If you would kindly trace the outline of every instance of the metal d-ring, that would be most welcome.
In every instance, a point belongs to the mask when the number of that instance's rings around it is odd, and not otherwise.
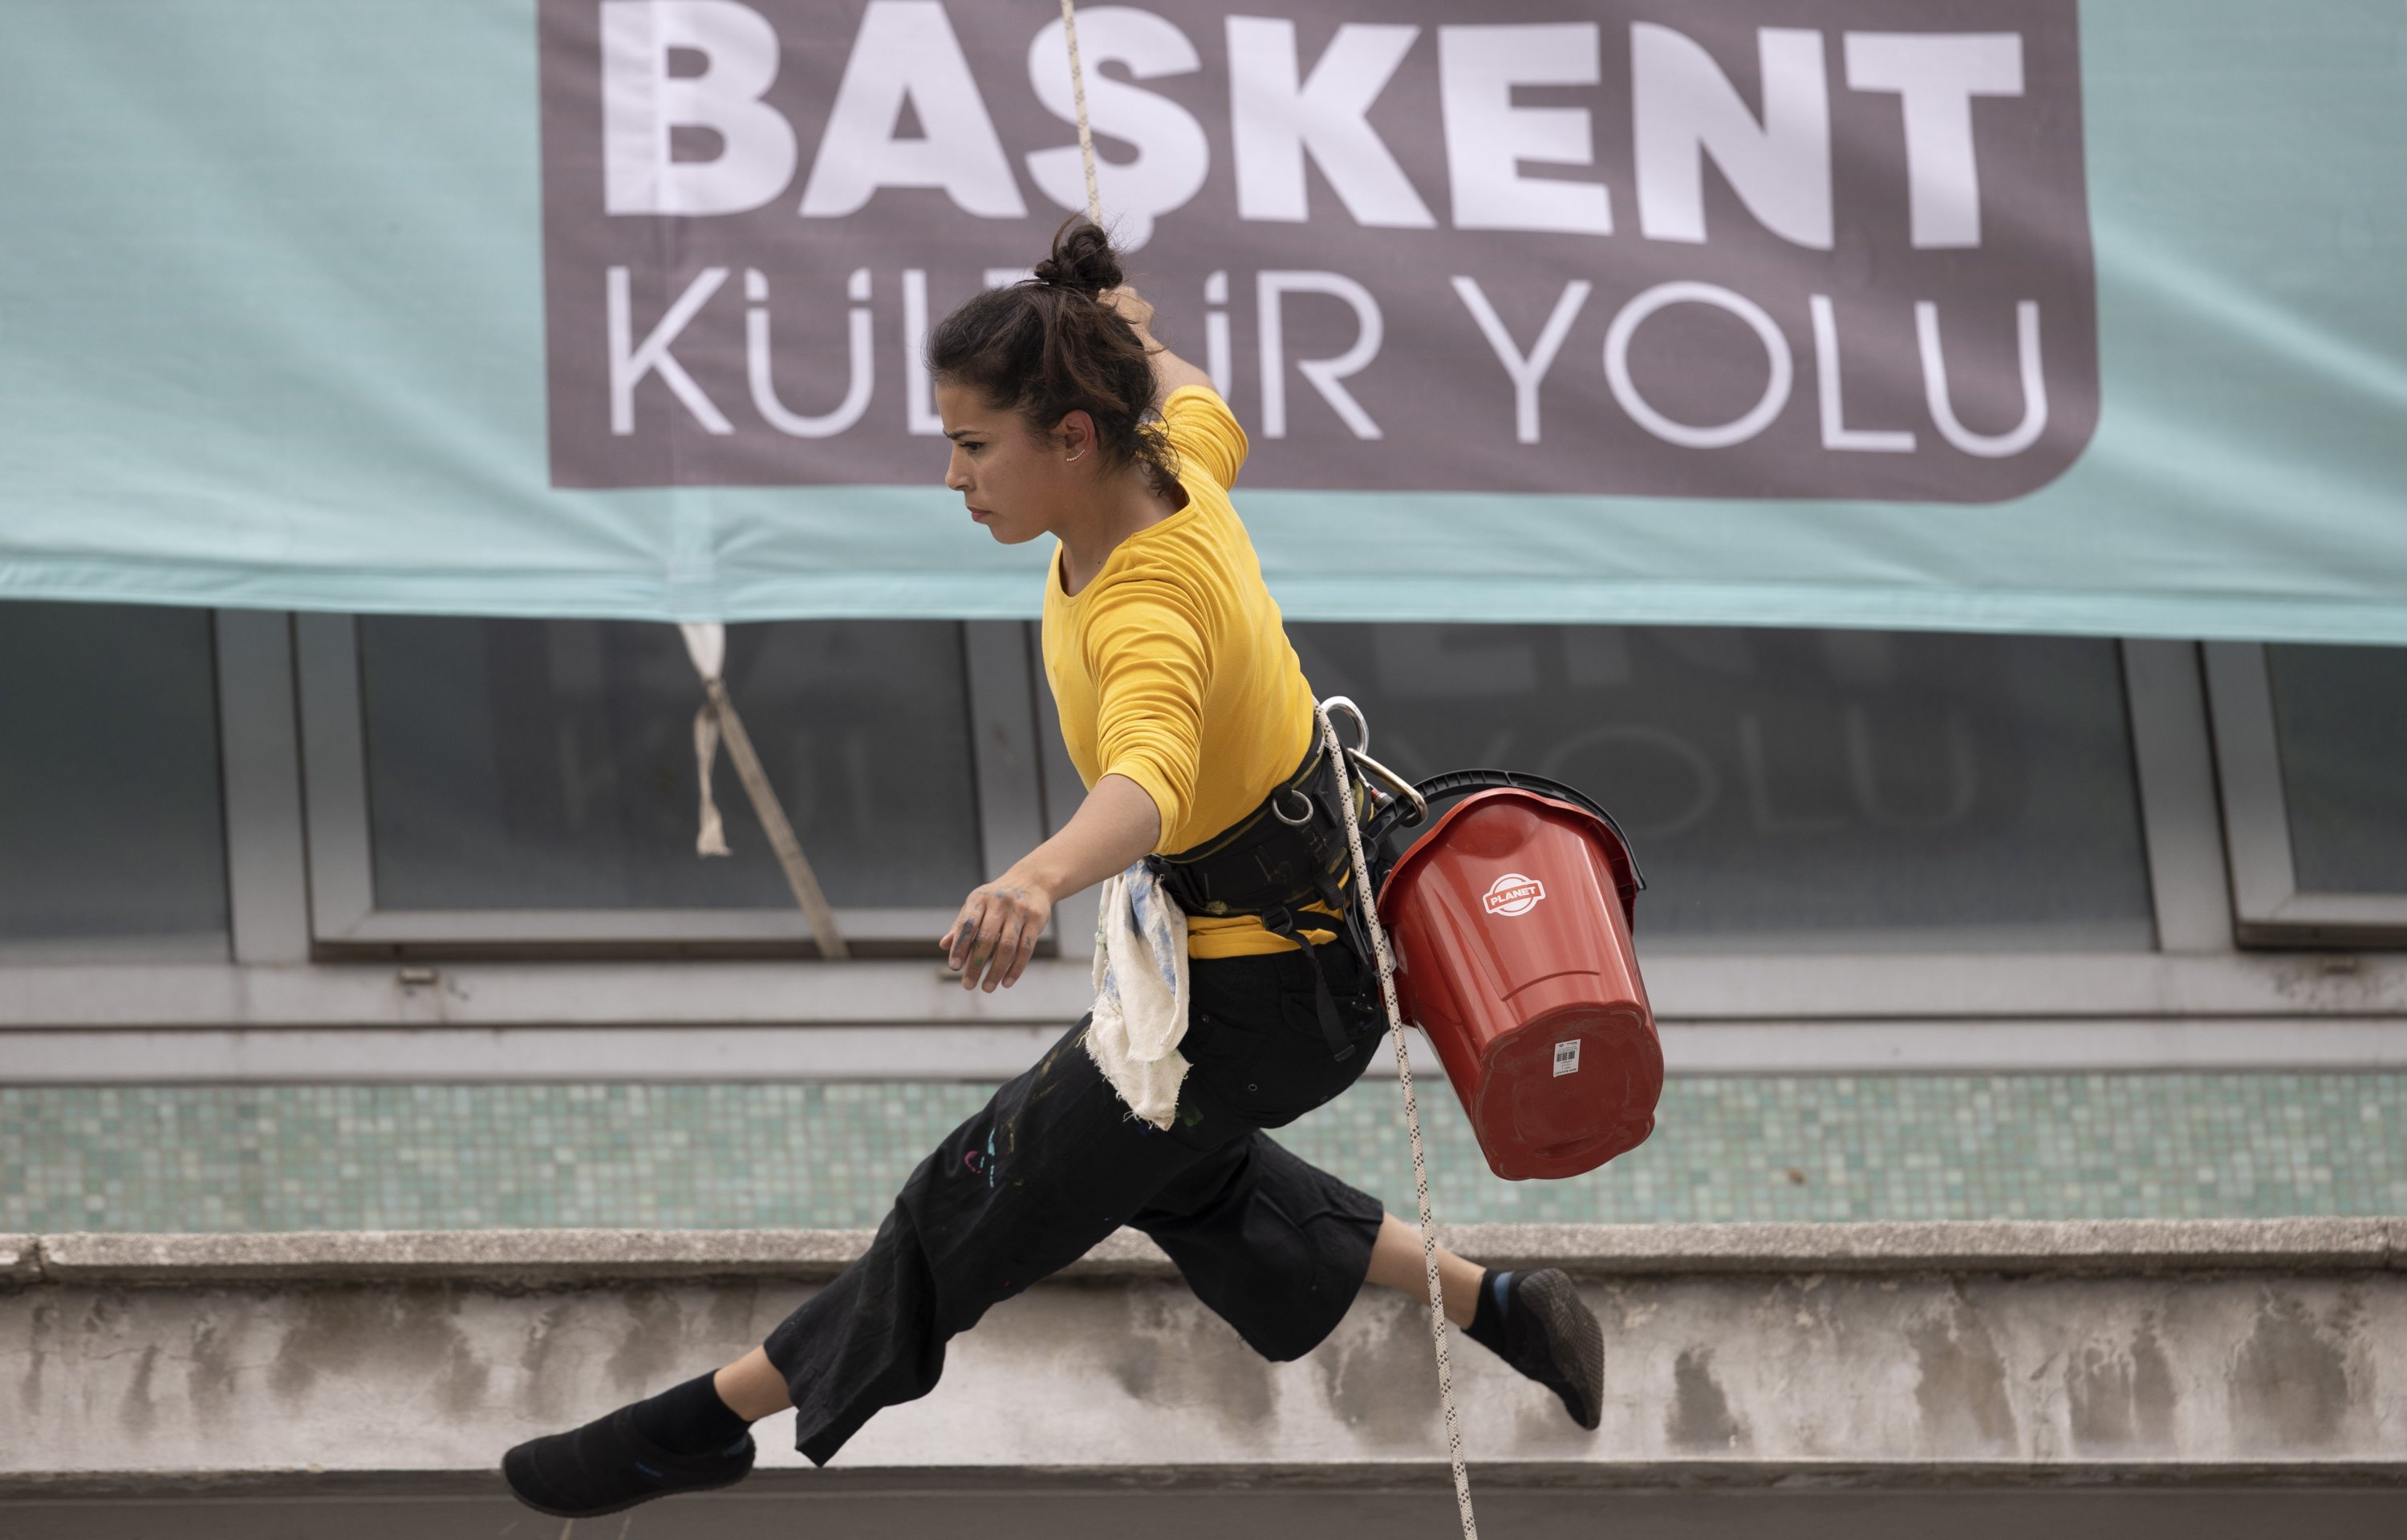
[[[1368,753],[1370,735],[1366,717],[1357,703],[1347,697],[1336,694],[1319,702],[1319,712],[1325,718],[1341,710],[1353,719],[1358,730],[1358,741],[1351,751],[1359,755]]]
[[[1291,827],[1301,827],[1310,824],[1314,808],[1309,798],[1297,787],[1281,787],[1270,801],[1271,812],[1282,822]],[[1287,795],[1296,796],[1303,809],[1302,815],[1290,817],[1285,812],[1280,800]]]

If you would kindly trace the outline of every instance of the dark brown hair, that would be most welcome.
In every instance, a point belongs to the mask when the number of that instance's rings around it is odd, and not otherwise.
[[[1075,215],[1056,232],[1049,258],[1036,264],[1032,278],[978,295],[948,315],[933,331],[926,349],[932,374],[976,390],[992,406],[1018,414],[1033,434],[1048,434],[1069,412],[1083,410],[1093,419],[1104,469],[1141,465],[1159,492],[1175,481],[1175,459],[1153,410],[1155,385],[1151,360],[1131,324],[1099,296],[1123,281],[1122,266],[1105,233],[1083,217]]]

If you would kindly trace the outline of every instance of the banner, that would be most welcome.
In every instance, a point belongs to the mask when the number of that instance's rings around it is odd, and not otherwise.
[[[1209,372],[1253,439],[1236,497],[1289,613],[1301,617],[1796,624],[2407,642],[2407,99],[2395,78],[2407,17],[2392,0],[2314,0],[2272,13],[2222,0],[1511,0],[1158,1],[1079,10],[1105,215],[1168,342]],[[21,149],[0,171],[16,219],[0,255],[0,596],[664,618],[1034,614],[1044,551],[994,547],[938,484],[946,451],[921,353],[933,322],[980,288],[1019,278],[1084,195],[1060,11],[1049,0],[593,0],[278,7],[198,0],[173,7],[25,3],[0,20],[0,117]]]
[[[1106,214],[1166,318],[1252,427],[1251,483],[1286,487],[1994,502],[2037,490],[2076,460],[2097,420],[2096,312],[2083,162],[2074,0],[1724,3],[1664,25],[1652,0],[1591,0],[1579,22],[1488,22],[1459,0],[1399,0],[1367,21],[1236,16],[1213,0],[1174,0],[1151,9],[1090,6],[1080,25],[1096,132],[1126,148],[1100,168]],[[553,482],[567,487],[909,483],[924,480],[936,423],[919,358],[929,317],[1028,265],[1031,229],[1086,205],[1075,148],[1035,152],[1018,174],[1004,146],[1056,140],[1072,107],[1061,26],[998,7],[873,0],[849,33],[816,0],[676,0],[646,5],[543,0],[546,287]],[[678,159],[679,132],[708,137],[709,159]]]

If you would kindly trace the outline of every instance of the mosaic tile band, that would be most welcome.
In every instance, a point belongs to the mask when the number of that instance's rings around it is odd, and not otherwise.
[[[360,1085],[0,1088],[0,1230],[211,1231],[534,1226],[762,1227],[875,1225],[910,1166],[988,1095],[978,1084],[831,1083]],[[1601,1171],[1562,1182],[1507,1183],[1490,1177],[1451,1097],[1424,1097],[1435,1207],[1441,1222],[1713,1222],[2407,1214],[2407,1075],[2135,1075],[1681,1079],[1668,1084],[1655,1137]],[[1410,1167],[1392,1087],[1366,1083],[1279,1136],[1298,1151],[1410,1212]]]

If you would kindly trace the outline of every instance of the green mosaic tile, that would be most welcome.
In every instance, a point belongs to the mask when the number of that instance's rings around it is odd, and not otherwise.
[[[0,1087],[0,1229],[159,1231],[606,1225],[698,1227],[873,1226],[916,1160],[988,1095],[977,1084],[886,1083]],[[1711,1077],[1671,1081],[1652,1140],[1601,1171],[1562,1182],[1504,1183],[1487,1172],[1460,1109],[1442,1086],[1422,1098],[1434,1203],[1441,1221],[1554,1222],[2176,1217],[2407,1214],[2407,1075],[2124,1075],[1965,1077]],[[1392,1083],[1370,1082],[1278,1135],[1290,1148],[1410,1213],[1410,1163]]]

